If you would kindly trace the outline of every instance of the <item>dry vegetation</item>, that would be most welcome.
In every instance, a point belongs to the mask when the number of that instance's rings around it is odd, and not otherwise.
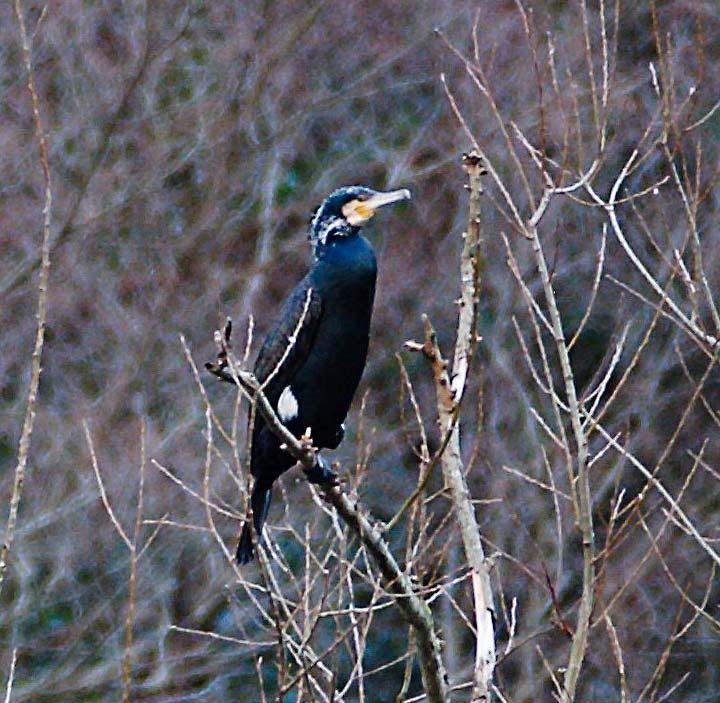
[[[720,21],[714,1],[482,3],[150,3],[71,1],[44,6],[19,2],[0,6],[0,161],[4,176],[0,194],[0,480],[8,513],[0,571],[0,662],[11,701],[461,701],[713,701],[720,689],[719,530],[720,433],[718,176]],[[334,455],[345,479],[341,489],[315,490],[296,469],[283,477],[270,515],[267,548],[257,563],[240,571],[231,560],[246,504],[245,414],[253,401],[197,368],[217,354],[212,334],[229,314],[236,321],[232,354],[242,375],[280,302],[308,264],[304,230],[311,210],[330,188],[352,182],[413,189],[414,202],[384,217],[373,237],[381,264],[369,365],[341,447]],[[460,152],[475,149],[487,174],[461,168]],[[46,333],[43,292],[49,269]]]

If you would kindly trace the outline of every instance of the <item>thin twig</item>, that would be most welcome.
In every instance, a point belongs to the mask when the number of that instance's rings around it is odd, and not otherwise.
[[[43,235],[41,247],[41,261],[38,290],[36,337],[31,359],[31,373],[24,419],[18,449],[18,459],[14,473],[13,485],[4,539],[0,553],[0,593],[1,593],[10,552],[14,539],[19,507],[23,491],[26,468],[34,425],[41,370],[41,363],[44,344],[50,264],[50,243],[52,200],[51,178],[47,143],[40,108],[39,98],[36,90],[29,37],[26,28],[21,0],[14,0],[15,13],[19,24],[28,89],[31,97],[35,130],[44,180]]]
[[[118,534],[131,552],[133,548],[132,543],[124,529],[115,514],[109,501],[103,480],[101,474],[98,461],[87,420],[83,420],[82,424],[89,450],[93,469],[100,492],[103,505],[110,519]]]
[[[324,498],[333,505],[344,521],[359,538],[376,563],[386,582],[386,586],[406,620],[415,629],[423,684],[429,700],[433,703],[447,703],[447,679],[440,652],[440,642],[435,631],[433,616],[426,602],[416,593],[409,577],[398,565],[380,531],[361,510],[356,499],[351,500],[337,485],[322,484],[318,486]],[[264,419],[268,428],[280,439],[288,453],[301,463],[306,472],[314,468],[316,450],[308,438],[297,439],[281,422],[253,374],[240,369],[229,347],[226,352],[230,374],[225,370],[212,365],[206,367],[216,376],[236,383],[250,395]],[[223,337],[217,332],[216,337]]]
[[[15,672],[17,657],[17,648],[14,648],[12,654],[9,673],[8,674],[8,678],[6,686],[6,691],[4,701],[4,703],[10,703]]]

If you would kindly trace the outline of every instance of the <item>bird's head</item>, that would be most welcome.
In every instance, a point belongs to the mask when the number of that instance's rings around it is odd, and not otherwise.
[[[333,191],[323,202],[315,212],[310,227],[309,238],[316,257],[322,248],[332,243],[333,240],[358,234],[360,228],[372,218],[378,208],[387,205],[409,199],[411,195],[409,190],[405,189],[386,192],[379,192],[365,186],[346,186]]]

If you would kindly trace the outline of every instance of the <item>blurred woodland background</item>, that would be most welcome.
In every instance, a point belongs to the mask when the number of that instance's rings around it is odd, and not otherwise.
[[[281,668],[277,632],[260,615],[268,576],[253,564],[238,577],[210,530],[202,497],[207,451],[215,465],[207,485],[218,532],[232,552],[244,512],[243,455],[207,444],[205,402],[182,349],[182,333],[197,365],[214,358],[213,332],[231,315],[240,348],[252,313],[258,340],[310,260],[305,231],[312,211],[330,190],[345,184],[411,188],[414,201],[381,214],[370,234],[379,258],[379,282],[368,365],[342,446],[331,456],[357,478],[357,493],[376,519],[389,521],[417,485],[421,436],[395,354],[402,354],[433,452],[438,446],[433,379],[423,355],[402,351],[406,339],[422,339],[421,313],[428,313],[447,355],[456,329],[459,260],[468,207],[459,155],[476,139],[497,173],[485,177],[478,343],[460,419],[468,478],[487,553],[492,556],[498,654],[495,683],[508,702],[551,701],[566,658],[583,584],[583,558],[566,464],[575,452],[554,338],[543,323],[547,302],[532,243],[516,225],[503,183],[523,222],[535,212],[546,185],[539,162],[566,186],[597,162],[587,182],[605,204],[635,148],[641,148],[615,194],[624,247],[608,214],[584,187],[552,198],[537,227],[569,349],[575,389],[604,429],[586,428],[596,546],[593,613],[577,697],[583,701],[716,701],[720,687],[720,602],[714,551],[720,537],[720,382],[715,343],[720,325],[712,298],[720,281],[720,152],[720,16],[716,0],[499,2],[287,2],[64,0],[23,4],[52,174],[51,262],[46,335],[35,426],[14,543],[0,600],[0,669],[8,675],[13,648],[18,648],[12,700],[61,703],[122,699],[128,601],[133,600],[132,700],[147,701],[420,700],[420,675],[408,655],[408,628],[371,582],[355,541],[333,522],[298,470],[284,475],[269,517],[277,592],[301,603],[312,569],[303,539],[323,555],[328,534],[352,557],[339,586],[312,602],[336,612],[304,632],[335,678],[325,679],[323,696],[302,676]],[[44,188],[18,25],[12,3],[0,5],[0,496],[9,501],[27,400],[36,310]],[[430,479],[423,550],[413,558],[412,577],[428,588],[452,686],[472,678],[473,617],[461,546],[438,475]],[[146,428],[141,544],[149,538],[129,594],[130,555],[99,496],[84,420],[116,519],[132,535],[141,463],[141,424]],[[236,393],[201,373],[214,414],[243,435],[245,407],[235,422]],[[361,642],[335,641],[351,599],[361,607],[379,606]],[[386,536],[398,560],[412,551],[413,529],[393,529]],[[660,480],[700,537],[690,528],[636,464]]]

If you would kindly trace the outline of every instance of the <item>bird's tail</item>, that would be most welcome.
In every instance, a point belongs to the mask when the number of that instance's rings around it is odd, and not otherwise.
[[[260,485],[256,483],[253,489],[251,499],[251,503],[253,514],[253,521],[257,542],[260,543],[262,539],[262,531],[269,509],[271,498],[271,489]],[[237,551],[236,558],[239,564],[245,564],[253,559],[253,547],[250,521],[247,519],[243,527]]]

